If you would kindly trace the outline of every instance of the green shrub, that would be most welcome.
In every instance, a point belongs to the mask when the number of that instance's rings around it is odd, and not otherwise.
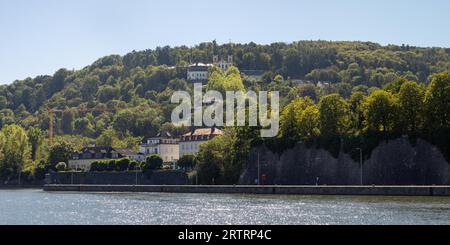
[[[100,171],[101,166],[100,168],[101,163],[97,161],[93,162],[92,161],[90,168],[89,172],[90,171],[91,172],[95,172]]]
[[[161,169],[161,168],[163,164],[163,159],[158,155],[151,155],[145,160],[147,161],[142,162],[141,167],[142,170],[146,176],[149,176],[155,170]]]
[[[99,170],[101,172],[108,170],[108,162],[104,161],[102,161],[101,163],[100,161]]]
[[[128,169],[129,171],[133,171],[136,170],[139,165],[140,164],[136,161],[130,161],[129,166],[128,164]]]
[[[126,158],[125,158],[118,160],[115,162],[116,166],[116,171],[118,171],[122,172],[127,170],[129,166],[130,162],[130,159]]]
[[[65,171],[67,168],[67,164],[64,162],[59,162],[55,167],[58,172]]]
[[[177,163],[179,167],[183,168],[184,169],[191,169],[195,166],[196,162],[195,156],[191,154],[187,154],[189,155],[185,155],[180,158]]]
[[[33,175],[35,180],[43,180],[45,178],[46,170],[46,166],[42,164],[38,164],[34,170],[34,171]]]
[[[101,172],[106,171],[109,163],[104,161],[96,161],[92,163],[90,168],[90,172]]]
[[[111,161],[107,162],[106,170],[109,171],[114,171],[116,168],[116,160],[109,160]]]

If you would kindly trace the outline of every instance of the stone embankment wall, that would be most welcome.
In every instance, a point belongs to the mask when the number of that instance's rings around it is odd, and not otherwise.
[[[368,185],[450,185],[450,166],[438,149],[424,140],[418,140],[416,145],[412,145],[406,137],[381,143],[373,152],[369,160],[364,161],[361,172],[360,163],[352,160],[350,156],[341,152],[338,158],[333,157],[328,151],[313,147],[309,148],[299,142],[294,148],[287,150],[280,155],[269,150],[263,146],[253,149],[250,154],[249,161],[240,178],[240,184],[254,184],[258,174],[258,158],[261,175],[265,174],[267,177],[266,184],[289,185],[360,185],[362,172],[363,184]]]
[[[65,191],[98,192],[147,192],[184,193],[203,193],[226,194],[258,194],[281,195],[361,195],[404,196],[450,196],[450,186],[217,186],[168,185],[44,185],[44,191]]]
[[[73,173],[69,172],[51,173],[47,176],[46,180],[47,184],[53,184],[96,185],[135,185],[136,183],[139,185],[181,185],[190,184],[187,175],[182,171],[155,171],[148,177],[141,172],[135,173],[137,172],[87,172],[83,173],[81,172]]]

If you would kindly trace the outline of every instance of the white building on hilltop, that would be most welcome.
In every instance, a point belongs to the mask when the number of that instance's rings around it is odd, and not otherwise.
[[[175,138],[168,132],[160,132],[154,137],[148,139],[146,143],[139,145],[139,152],[147,156],[155,154],[160,156],[164,162],[173,162],[179,160],[179,139]]]
[[[233,66],[233,57],[232,55],[228,55],[227,60],[226,60],[222,58],[220,58],[220,60],[218,55],[214,55],[213,58],[213,64],[208,64],[200,63],[190,64],[187,70],[187,81],[194,83],[207,83],[208,81],[209,73],[209,69],[213,66],[214,66],[218,67],[224,71],[228,70],[229,67]]]
[[[208,75],[209,69],[212,65],[211,64],[195,63],[197,64],[193,64],[189,65],[187,72],[187,79],[189,82],[196,83],[207,83],[208,79]]]
[[[223,135],[223,131],[219,129],[215,128],[200,128],[186,134],[181,137],[179,145],[179,157],[181,158],[182,156],[190,154],[195,155],[199,152],[200,146],[201,145],[206,142],[217,136],[219,136]]]
[[[233,66],[233,57],[232,55],[228,55],[227,60],[223,59],[223,56],[220,60],[218,55],[214,55],[216,56],[213,56],[213,65],[217,66],[218,67],[224,71],[228,70],[229,67]]]

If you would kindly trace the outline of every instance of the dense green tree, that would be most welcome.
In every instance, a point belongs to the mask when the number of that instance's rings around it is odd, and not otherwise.
[[[116,163],[116,171],[120,171],[121,172],[126,171],[129,167],[131,160],[127,158],[122,158],[124,159],[117,160]]]
[[[226,91],[245,91],[243,83],[239,70],[235,67],[231,67],[224,73],[218,68],[212,68],[210,72],[210,76],[209,81],[207,85],[207,90],[215,90],[220,92],[224,95]]]
[[[349,107],[347,103],[340,95],[336,94],[333,94],[322,97],[319,104],[320,120],[320,131],[322,135],[326,136],[330,136],[344,134],[348,130],[349,126]]]
[[[74,125],[74,129],[76,133],[89,136],[92,136],[94,133],[93,125],[91,124],[90,120],[85,117],[81,118],[79,118],[75,120]]]
[[[145,161],[143,162],[142,162],[141,166],[140,166],[145,175],[151,174],[152,171],[161,169],[161,168],[163,164],[163,159],[158,155],[152,155],[148,157],[147,157]]]
[[[426,124],[428,128],[432,130],[436,129],[450,126],[450,72],[444,72],[433,75],[431,82],[428,87],[425,97],[426,117]]]
[[[226,146],[221,142],[223,141],[222,137],[216,137],[211,140],[207,142],[200,146],[199,152],[197,156],[197,163],[196,167],[198,179],[199,184],[217,184],[221,183],[221,178],[223,177],[224,173],[225,152],[224,149]]]
[[[242,59],[242,68],[245,69],[254,69],[256,66],[256,57],[254,53],[249,53],[251,52],[244,54],[243,58]]]
[[[111,159],[113,160],[106,161],[106,171],[114,171],[116,170],[117,162],[115,159]]]
[[[138,162],[133,160],[132,162],[131,160],[128,166],[128,170],[130,171],[133,171],[137,169],[139,167],[139,163]]]
[[[119,94],[120,90],[116,87],[114,87],[110,85],[105,85],[100,87],[97,93],[98,100],[103,103],[105,103],[111,100],[117,99],[119,96]]]
[[[101,146],[110,146],[114,147],[123,148],[119,141],[120,141],[117,135],[116,131],[115,131],[112,129],[108,129],[104,131],[103,131],[101,135],[96,139],[96,145]]]
[[[372,131],[391,132],[395,127],[398,122],[398,100],[395,96],[390,93],[383,90],[377,90],[367,97],[364,102],[364,111],[368,129]]]
[[[97,76],[87,76],[82,82],[80,90],[82,98],[83,99],[88,101],[93,99],[93,97],[97,92],[100,78]]]
[[[411,81],[406,81],[408,82],[403,83],[400,89],[398,96],[399,101],[400,117],[402,128],[405,132],[411,133],[415,133],[422,125],[424,109],[424,102],[423,104],[424,96],[424,89],[419,85],[415,82]]]
[[[59,162],[63,162],[67,163],[68,161],[71,157],[75,150],[71,144],[64,141],[60,141],[62,142],[57,142],[53,145],[50,148],[49,152],[48,163],[54,168]]]
[[[0,96],[0,110],[6,109],[7,107],[7,100],[5,96]]]
[[[296,49],[292,48],[287,50],[286,49],[286,53],[284,57],[283,66],[285,69],[286,75],[290,77],[298,77],[300,74],[300,72],[301,58]]]
[[[26,131],[22,127],[15,125],[10,125],[3,127],[0,131],[0,177],[4,178],[8,178],[16,175],[20,171],[29,163],[31,154],[30,153],[31,151]]]
[[[297,114],[298,119],[297,124],[298,122],[298,132],[302,140],[309,140],[316,137],[320,135],[320,113],[318,108],[314,105],[311,105],[307,107],[302,111]]]
[[[66,112],[62,113],[61,122],[61,129],[64,134],[72,134],[74,130],[74,113],[69,111],[70,112]]]
[[[301,139],[299,132],[300,130],[299,119],[304,110],[310,106],[314,106],[314,102],[308,97],[303,97],[305,98],[300,98],[293,101],[284,108],[281,113],[280,118],[280,135],[285,139],[292,141],[297,141]]]
[[[384,90],[389,92],[393,94],[397,94],[399,93],[401,88],[404,83],[408,82],[409,81],[405,78],[403,77],[399,77],[397,78],[391,82],[387,84],[383,87]]]
[[[181,157],[180,158],[177,163],[178,166],[184,169],[188,169],[187,170],[191,169],[195,166],[196,162],[195,156],[190,154],[188,154]]]
[[[364,92],[362,92],[356,91],[358,92],[353,92],[349,100],[350,118],[351,118],[350,122],[352,130],[357,132],[361,132],[363,130],[364,126],[365,119],[363,103],[366,97]]]
[[[31,158],[33,161],[36,160],[41,160],[36,158],[38,151],[43,148],[44,138],[42,131],[38,128],[30,127],[27,131],[27,135],[29,142],[31,146]]]
[[[299,97],[308,97],[312,99],[314,101],[318,101],[318,94],[316,86],[315,86],[312,84],[303,84],[298,87]]]

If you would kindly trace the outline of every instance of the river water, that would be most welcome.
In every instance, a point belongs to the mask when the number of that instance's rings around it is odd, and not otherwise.
[[[98,224],[158,224],[177,225],[206,224],[231,225],[246,224],[262,225],[279,224],[421,224],[450,224],[450,198],[444,197],[382,197],[340,196],[277,196],[255,195],[215,194],[182,194],[160,193],[60,193],[46,192],[39,190],[0,190],[0,225],[7,224],[40,224],[44,225],[83,224],[91,225]]]

